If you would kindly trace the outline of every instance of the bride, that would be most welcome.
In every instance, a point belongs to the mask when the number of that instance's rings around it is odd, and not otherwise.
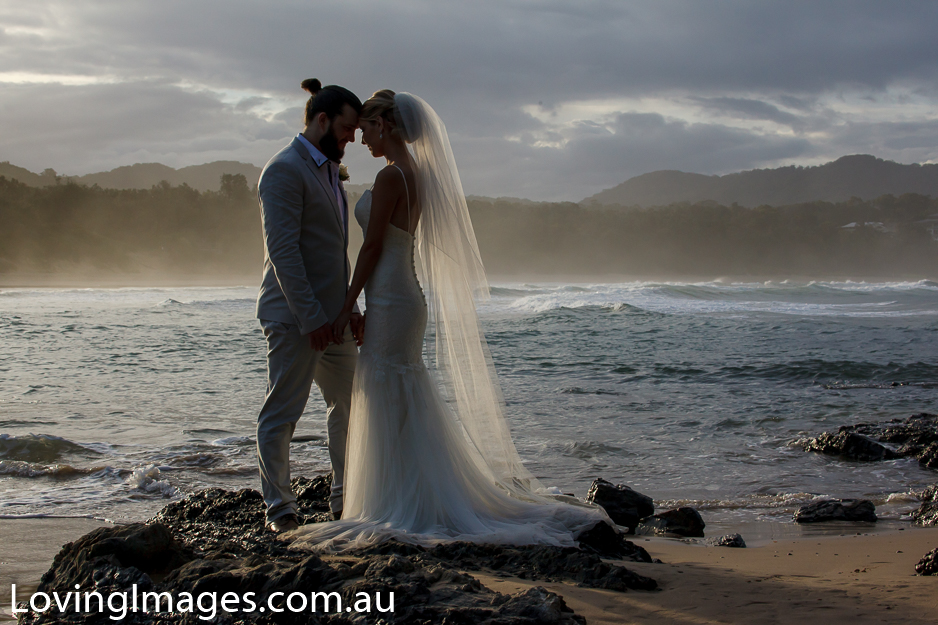
[[[342,313],[335,321],[335,335],[341,337],[359,294],[365,289],[367,321],[353,386],[345,476],[345,501],[341,520],[304,526],[292,533],[300,547],[330,551],[361,547],[390,539],[424,545],[457,540],[489,543],[575,545],[578,533],[608,519],[603,509],[548,494],[523,466],[503,417],[500,390],[475,309],[475,298],[487,296],[488,287],[458,173],[444,125],[428,103],[412,94],[381,90],[365,102],[360,118],[362,141],[376,158],[384,157],[388,162],[353,211],[365,235]],[[423,357],[425,343],[431,368],[426,367]],[[418,281],[415,246],[423,284]]]

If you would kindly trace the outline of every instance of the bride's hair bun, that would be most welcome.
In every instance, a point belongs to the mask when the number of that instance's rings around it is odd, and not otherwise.
[[[301,86],[304,90],[308,92],[314,97],[322,88],[322,83],[317,79],[313,78],[309,78],[302,81]]]

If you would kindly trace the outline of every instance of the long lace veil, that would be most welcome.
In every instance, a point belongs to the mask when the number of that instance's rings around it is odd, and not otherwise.
[[[410,93],[398,93],[394,100],[400,116],[398,122],[416,165],[419,206],[422,212],[416,235],[420,269],[429,309],[428,345],[431,366],[440,379],[458,419],[492,477],[508,491],[518,497],[540,499],[541,486],[522,464],[504,416],[502,395],[476,309],[476,299],[488,299],[489,289],[467,205],[445,126],[433,109],[422,99]]]

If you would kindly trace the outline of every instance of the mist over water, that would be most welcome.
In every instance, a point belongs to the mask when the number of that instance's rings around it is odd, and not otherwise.
[[[546,483],[583,496],[595,476],[627,484],[654,497],[659,506],[690,502],[710,521],[784,520],[801,503],[819,495],[872,497],[881,516],[897,518],[915,505],[910,492],[935,481],[935,474],[906,459],[880,463],[857,463],[806,453],[789,445],[792,440],[845,424],[938,412],[938,283],[923,281],[884,283],[626,283],[614,284],[498,283],[479,309],[506,397],[507,415],[519,450],[529,468]],[[265,341],[253,314],[255,287],[111,289],[11,289],[0,292],[0,515],[51,514],[143,520],[171,499],[208,486],[257,488],[253,434],[266,380]],[[323,404],[315,389],[292,446],[293,475],[308,475],[329,470]]]

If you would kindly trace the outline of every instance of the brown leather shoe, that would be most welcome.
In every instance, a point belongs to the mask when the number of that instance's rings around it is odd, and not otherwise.
[[[297,529],[300,525],[297,516],[294,514],[286,514],[268,523],[268,529],[275,533],[281,533],[291,531]]]

